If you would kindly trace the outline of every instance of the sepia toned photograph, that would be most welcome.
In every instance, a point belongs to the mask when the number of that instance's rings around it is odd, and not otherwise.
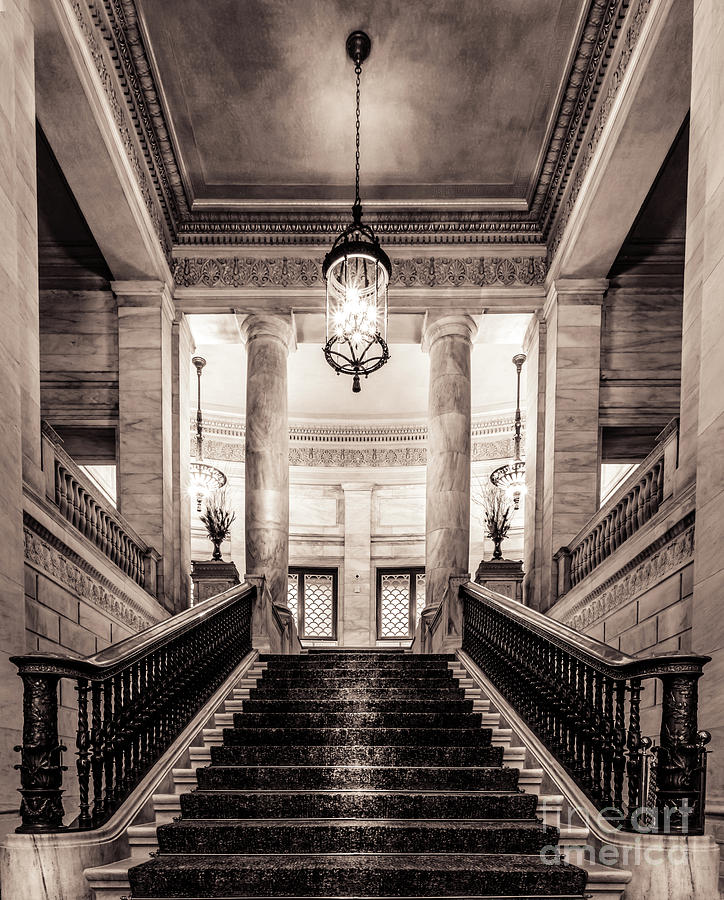
[[[724,892],[724,0],[0,0],[0,900],[717,900]]]

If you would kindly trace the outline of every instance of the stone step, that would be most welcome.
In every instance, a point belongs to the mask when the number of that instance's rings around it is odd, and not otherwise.
[[[329,688],[351,685],[391,687],[399,686],[440,688],[449,686],[454,680],[452,672],[448,669],[438,671],[406,672],[362,671],[356,672],[342,671],[338,672],[332,671],[325,674],[315,672],[301,673],[266,671],[262,677],[263,684],[281,688],[296,686],[315,688],[321,696]]]
[[[210,746],[212,764],[227,765],[263,765],[267,764],[288,765],[348,765],[353,764],[376,765],[410,765],[489,766],[502,764],[503,746],[444,746],[430,745],[422,746],[414,744],[373,746],[348,744],[344,746],[326,745],[305,746],[293,745],[269,745]]]
[[[290,665],[319,664],[328,666],[332,664],[341,664],[347,661],[402,661],[412,663],[423,658],[431,663],[443,661],[447,662],[456,660],[455,654],[427,654],[423,657],[417,654],[400,650],[375,649],[371,650],[345,650],[335,649],[325,650],[320,648],[292,657]],[[268,663],[276,661],[285,663],[291,660],[289,656],[282,654],[265,654],[259,654],[258,661],[264,663]]]
[[[194,770],[200,788],[205,790],[231,788],[235,790],[284,787],[288,789],[322,790],[335,789],[417,790],[515,790],[519,783],[519,770],[497,767],[430,767],[358,766],[215,766]]]
[[[182,818],[224,819],[273,818],[293,819],[304,818],[443,819],[533,819],[537,805],[536,796],[514,791],[462,791],[448,792],[351,790],[327,791],[282,790],[238,791],[225,789],[216,791],[198,791],[180,795]]]
[[[490,700],[476,701],[464,699],[435,701],[415,700],[397,701],[389,699],[372,699],[350,700],[338,699],[330,700],[323,698],[300,700],[260,699],[246,699],[233,697],[225,701],[224,707],[227,712],[258,712],[287,713],[320,712],[328,711],[335,712],[374,712],[403,714],[421,712],[425,713],[448,712],[467,712],[489,710]]]
[[[369,712],[320,711],[316,712],[255,713],[246,711],[234,714],[220,713],[215,714],[215,725],[219,727],[256,728],[268,727],[275,728],[285,727],[304,728],[322,727],[349,728],[391,728],[395,727],[414,728],[457,728],[461,727],[478,728],[483,724],[481,715],[477,713],[459,712],[389,712],[385,713]],[[500,717],[496,714],[495,721],[488,724],[497,724]],[[488,719],[494,716],[490,713]]]
[[[387,728],[362,727],[358,728],[327,727],[311,728],[297,727],[263,728],[241,726],[223,729],[224,744],[228,746],[259,746],[263,745],[282,746],[288,745],[312,747],[316,746],[335,747],[364,745],[368,747],[413,745],[418,746],[482,747],[491,745],[492,729],[468,727],[444,728],[407,728],[403,727]]]
[[[368,686],[363,682],[358,685],[341,686],[327,688],[321,698],[318,687],[280,687],[262,683],[257,687],[252,687],[250,695],[253,699],[286,699],[290,700],[319,699],[333,700],[338,699],[379,699],[390,698],[398,701],[427,699],[432,700],[465,699],[463,689],[458,687],[454,679],[450,679],[443,688],[426,687],[414,688],[406,684],[400,685],[396,682],[394,687]]]
[[[211,884],[217,897],[301,897],[477,897],[504,893],[508,897],[533,895],[582,897],[586,879],[584,871],[565,864],[548,865],[537,856],[519,856],[488,854],[408,854],[331,856],[290,854],[269,856],[163,855],[128,871],[134,898],[178,897],[185,898],[208,896]]]
[[[286,854],[303,853],[318,854],[341,853],[477,853],[534,854],[557,842],[558,830],[534,820],[448,820],[440,821],[380,820],[333,820],[296,821],[280,820],[215,821],[190,819],[158,827],[158,844],[161,854],[223,853],[228,854],[273,854],[282,846]]]

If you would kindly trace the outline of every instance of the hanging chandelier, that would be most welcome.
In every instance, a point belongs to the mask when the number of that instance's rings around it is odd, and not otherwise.
[[[515,419],[515,426],[514,449],[515,457],[514,461],[497,468],[490,475],[490,480],[492,484],[504,490],[507,496],[513,499],[514,510],[519,510],[520,496],[526,493],[525,462],[521,460],[520,448],[521,444],[520,382],[522,366],[526,359],[525,354],[517,354],[512,361],[516,367],[517,375],[517,395]]]
[[[203,462],[203,428],[201,406],[201,380],[202,370],[206,364],[206,360],[202,357],[193,357],[192,362],[197,372],[197,405],[196,428],[196,443],[197,447],[196,460],[190,464],[190,475],[189,494],[196,499],[198,513],[202,511],[202,501],[225,486],[227,479],[223,472],[212,466]]]
[[[346,43],[347,53],[355,65],[356,85],[355,148],[355,199],[352,208],[352,221],[335,240],[323,263],[323,273],[326,283],[326,342],[323,352],[328,363],[337,373],[353,376],[353,393],[361,391],[360,376],[366,377],[384,365],[389,360],[389,350],[386,342],[387,320],[387,294],[391,271],[391,263],[370,226],[362,224],[362,207],[360,197],[360,80],[362,64],[370,53],[371,42],[366,32],[356,31],[350,34]]]

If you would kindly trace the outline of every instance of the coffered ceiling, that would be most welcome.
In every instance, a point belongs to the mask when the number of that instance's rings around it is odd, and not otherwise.
[[[369,32],[374,47],[362,74],[362,189],[368,207],[406,209],[421,207],[527,210],[537,184],[545,150],[577,40],[582,12],[591,4],[578,0],[437,0],[392,3],[375,0],[187,0],[138,0],[192,210],[347,207],[354,196],[354,70],[344,48],[347,34],[360,26]]]

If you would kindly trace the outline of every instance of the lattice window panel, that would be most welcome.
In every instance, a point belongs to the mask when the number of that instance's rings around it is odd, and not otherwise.
[[[422,612],[425,607],[426,599],[426,588],[425,573],[417,573],[415,577],[416,579],[416,622],[418,621]]]
[[[304,636],[311,638],[334,638],[334,587],[332,575],[312,574],[304,574]]]
[[[288,573],[288,606],[294,620],[295,625],[298,629],[299,581],[299,575],[295,573]]]
[[[380,638],[407,638],[410,634],[410,625],[409,621],[410,609],[410,576],[407,572],[403,574],[383,574],[381,578],[380,617]]]

